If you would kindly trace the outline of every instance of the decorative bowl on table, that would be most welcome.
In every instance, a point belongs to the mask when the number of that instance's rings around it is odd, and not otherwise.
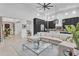
[[[33,48],[35,49],[39,49],[39,40],[35,40],[35,42],[33,39]]]

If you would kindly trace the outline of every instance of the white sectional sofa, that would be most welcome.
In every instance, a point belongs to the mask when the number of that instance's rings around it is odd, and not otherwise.
[[[58,31],[51,31],[49,32],[39,32],[38,31],[37,36],[43,36],[52,37],[59,38],[59,39],[64,41],[64,40],[68,39],[66,38],[72,35],[70,34],[65,34],[61,33]]]

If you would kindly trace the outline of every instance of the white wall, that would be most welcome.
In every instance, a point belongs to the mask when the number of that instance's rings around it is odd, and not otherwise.
[[[21,31],[22,29],[20,22],[16,22],[15,25],[15,35],[21,35]]]

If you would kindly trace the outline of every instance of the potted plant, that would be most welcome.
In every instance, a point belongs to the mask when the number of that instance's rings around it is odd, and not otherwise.
[[[76,44],[76,49],[78,49],[79,51],[79,23],[78,23],[73,33],[73,39]]]
[[[66,25],[65,27],[67,31],[67,32],[72,34],[72,36],[67,39],[68,41],[69,38],[73,38],[70,40],[77,45],[76,46],[75,49],[78,50],[79,50],[79,24],[78,22],[76,26],[72,25]],[[78,52],[78,51],[77,50],[77,52]]]

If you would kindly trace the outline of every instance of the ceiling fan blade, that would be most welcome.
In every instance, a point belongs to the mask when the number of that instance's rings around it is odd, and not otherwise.
[[[37,3],[42,6],[44,6],[40,3]]]
[[[45,2],[43,6],[47,5],[46,4]]]
[[[45,7],[48,9],[51,9],[47,7]]]
[[[53,6],[47,6],[50,7],[55,7]]]
[[[51,4],[52,3],[48,3],[47,6]]]
[[[45,8],[44,6],[44,10],[45,12]]]

